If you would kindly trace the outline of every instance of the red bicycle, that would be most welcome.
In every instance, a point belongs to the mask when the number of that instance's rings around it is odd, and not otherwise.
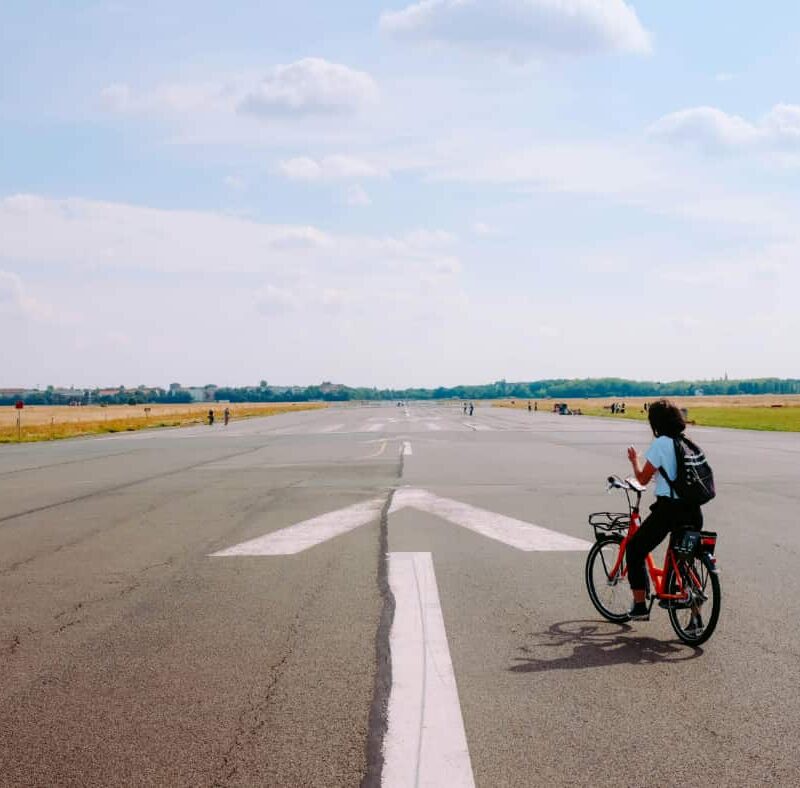
[[[648,595],[651,609],[656,599],[667,610],[671,624],[679,639],[688,645],[699,645],[710,638],[718,622],[721,602],[721,588],[714,554],[717,536],[714,532],[698,531],[688,527],[672,532],[662,568],[657,567],[650,553],[645,559],[650,586]],[[623,480],[613,475],[608,480],[608,489],[616,488],[624,491],[628,502],[629,513],[596,512],[589,516],[589,524],[593,527],[596,540],[587,557],[585,576],[590,599],[599,613],[611,622],[627,622],[633,599],[627,577],[625,551],[629,540],[641,525],[640,504],[645,487],[632,478]]]

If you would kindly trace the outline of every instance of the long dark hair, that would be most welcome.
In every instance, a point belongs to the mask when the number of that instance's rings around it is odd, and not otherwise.
[[[663,399],[651,403],[648,409],[648,418],[654,437],[667,436],[671,438],[678,438],[685,430],[686,424],[680,409],[672,402]]]

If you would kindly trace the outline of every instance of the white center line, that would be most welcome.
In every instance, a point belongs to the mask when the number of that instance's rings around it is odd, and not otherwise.
[[[381,784],[387,788],[405,788],[409,786],[424,786],[428,788],[474,788],[474,781],[453,668],[450,656],[431,553],[389,553],[389,581],[396,605],[390,637],[392,684],[388,707],[388,724],[384,744],[384,761]]]
[[[413,452],[410,441],[403,441],[402,448],[401,452],[403,456],[408,456],[413,455]]]
[[[322,428],[318,431],[321,433],[331,433],[336,432],[343,428],[345,424],[334,424]]]

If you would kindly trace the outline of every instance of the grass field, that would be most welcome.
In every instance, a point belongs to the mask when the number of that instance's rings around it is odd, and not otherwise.
[[[732,396],[675,397],[671,400],[681,407],[687,409],[690,422],[702,426],[757,430],[800,432],[800,396],[759,395],[755,396]],[[645,420],[644,404],[654,398],[599,398],[564,400],[572,411],[579,410],[586,415]],[[495,401],[495,406],[527,409],[528,400]],[[626,414],[611,415],[610,404],[625,401]],[[552,411],[555,400],[540,400],[536,402],[541,411]]]
[[[164,427],[175,427],[206,423],[208,411],[213,408],[217,420],[221,420],[225,406],[230,407],[232,420],[327,407],[322,403],[239,403],[227,405],[223,403],[194,403],[178,405],[129,405],[71,407],[67,406],[28,406],[19,413],[21,420],[21,429],[18,437],[17,420],[18,412],[11,406],[0,407],[0,443],[23,442],[51,440],[105,433],[114,433]]]

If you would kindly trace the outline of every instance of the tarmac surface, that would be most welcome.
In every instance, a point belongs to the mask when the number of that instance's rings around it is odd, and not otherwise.
[[[578,550],[524,552],[415,507],[389,511],[390,498],[406,487],[589,541],[588,512],[624,508],[624,498],[604,493],[609,473],[627,474],[626,447],[650,442],[645,423],[478,407],[471,418],[458,406],[344,407],[217,425],[0,448],[0,786],[202,785],[341,786],[378,785],[391,667],[386,641],[393,604],[386,590],[386,551],[431,553],[475,785],[482,786],[800,785],[800,581],[794,562],[800,555],[800,435],[691,428],[714,466],[719,497],[705,508],[707,528],[718,531],[723,609],[717,632],[699,649],[677,642],[665,612],[655,608],[650,622],[616,626],[601,619],[589,601],[583,578],[585,553]],[[216,556],[210,554],[313,518],[373,500],[386,501],[368,522],[295,554]]]

